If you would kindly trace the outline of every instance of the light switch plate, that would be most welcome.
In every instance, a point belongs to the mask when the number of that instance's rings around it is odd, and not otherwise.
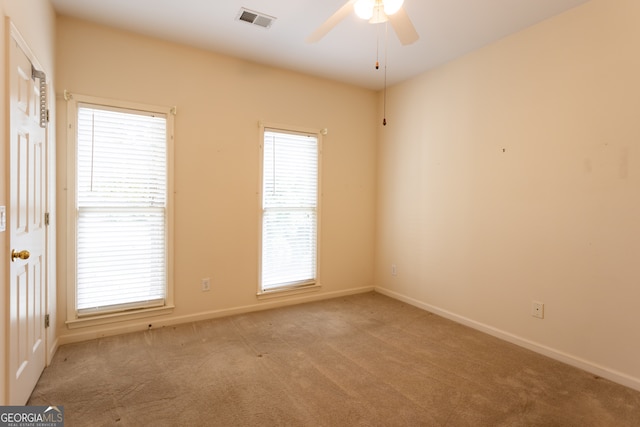
[[[6,206],[0,206],[0,232],[4,232],[6,229]]]

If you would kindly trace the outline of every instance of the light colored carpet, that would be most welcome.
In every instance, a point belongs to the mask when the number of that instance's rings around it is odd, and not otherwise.
[[[51,366],[45,370],[28,404],[32,405],[64,405],[66,426],[491,426],[640,426],[640,393],[376,293],[353,296],[95,340],[59,347]]]

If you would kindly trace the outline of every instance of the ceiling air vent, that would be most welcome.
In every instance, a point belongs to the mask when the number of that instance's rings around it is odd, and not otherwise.
[[[236,18],[237,20],[249,23],[258,26],[265,28],[270,28],[273,22],[276,18],[268,15],[250,10],[243,8],[241,8]]]

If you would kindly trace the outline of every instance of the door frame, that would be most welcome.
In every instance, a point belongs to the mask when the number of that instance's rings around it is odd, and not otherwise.
[[[45,225],[43,251],[45,260],[44,265],[44,299],[45,315],[49,315],[49,327],[45,329],[44,337],[45,359],[45,367],[49,365],[57,347],[57,338],[55,323],[56,315],[56,280],[55,247],[56,243],[55,208],[55,145],[53,136],[55,128],[54,123],[55,114],[51,114],[55,109],[55,96],[53,96],[51,74],[43,67],[11,18],[7,16],[5,20],[5,32],[4,41],[7,60],[5,64],[5,86],[8,90],[5,103],[6,112],[5,117],[6,128],[5,137],[7,154],[10,150],[11,126],[11,100],[9,82],[13,64],[10,58],[11,44],[15,42],[36,69],[44,71],[48,78],[46,82],[47,100],[47,105],[49,120],[44,130],[44,148],[43,171],[44,211],[48,214],[49,222]],[[7,225],[11,225],[11,188],[13,180],[11,173],[7,173]],[[10,290],[7,286],[5,314],[8,328],[10,324],[11,300],[9,296]],[[10,372],[10,358],[7,356],[4,368],[7,380]],[[8,256],[4,261],[7,267],[7,284],[11,271],[11,262]],[[5,397],[9,399],[12,394],[10,388],[10,381],[6,381]],[[7,247],[11,248],[13,244],[9,227],[7,227]],[[5,338],[5,348],[9,349],[10,339],[10,334],[8,329]],[[10,171],[11,156],[7,155],[6,161],[6,170]]]

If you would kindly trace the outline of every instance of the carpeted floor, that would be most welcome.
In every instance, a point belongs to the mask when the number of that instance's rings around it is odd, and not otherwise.
[[[640,393],[518,347],[379,294],[369,293],[353,296],[95,340],[59,347],[51,366],[45,369],[28,405],[64,405],[66,426],[509,426],[640,426]]]

